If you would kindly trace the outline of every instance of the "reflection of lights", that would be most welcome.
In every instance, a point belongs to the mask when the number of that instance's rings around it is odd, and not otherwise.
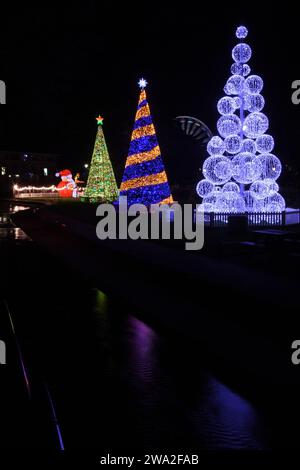
[[[12,210],[9,211],[12,212],[17,212],[25,210],[29,209],[28,208],[28,207],[20,205],[16,205],[14,206],[13,206]]]
[[[208,399],[205,405],[207,411],[206,416],[214,421],[214,426],[221,430],[220,436],[215,445],[219,448],[224,448],[225,444],[222,434],[228,436],[232,436],[235,448],[244,448],[246,440],[249,447],[259,449],[263,444],[254,430],[259,427],[259,416],[255,409],[251,404],[217,380],[212,377],[208,382],[206,391]],[[213,424],[209,421],[207,425],[208,428]],[[236,436],[241,436],[239,440]]]
[[[96,289],[96,294],[95,309],[98,313],[102,314],[106,314],[107,313],[108,305],[108,299],[106,294],[102,291],[98,289]]]
[[[10,240],[25,240],[30,241],[31,239],[25,233],[21,228],[15,228],[17,227],[13,228],[7,228],[0,230],[0,239],[3,240],[3,239]],[[18,212],[14,210],[13,212]]]
[[[130,332],[132,336],[131,346],[132,358],[129,368],[131,369],[134,374],[134,379],[137,387],[144,386],[145,381],[147,384],[153,379],[156,365],[156,351],[155,347],[157,338],[156,334],[151,327],[134,317],[129,317],[129,322]]]

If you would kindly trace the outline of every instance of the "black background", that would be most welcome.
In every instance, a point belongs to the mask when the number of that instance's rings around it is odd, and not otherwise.
[[[149,2],[135,5],[126,2],[121,5],[87,0],[83,2],[32,5],[26,4],[15,5],[2,17],[0,53],[0,78],[7,83],[7,104],[0,107],[0,149],[61,154],[60,168],[69,167],[74,172],[82,169],[83,163],[89,162],[94,143],[96,128],[95,116],[101,113],[105,119],[105,134],[118,182],[121,178],[127,153],[139,92],[137,81],[143,75],[148,81],[148,97],[164,160],[171,185],[198,182],[202,157],[199,147],[182,138],[174,127],[172,120],[178,115],[191,115],[199,118],[208,124],[215,133],[217,116],[216,101],[224,95],[223,87],[230,74],[232,48],[236,43],[235,32],[237,25],[244,24],[249,28],[248,43],[252,46],[253,55],[249,63],[253,73],[261,75],[265,84],[263,92],[266,102],[264,110],[270,121],[269,132],[275,137],[276,145],[274,152],[284,164],[291,164],[295,170],[299,167],[299,146],[300,106],[292,105],[292,81],[300,78],[298,49],[300,41],[299,15],[292,3],[265,8],[258,2],[227,2],[227,4],[190,2],[178,5],[156,5]]]

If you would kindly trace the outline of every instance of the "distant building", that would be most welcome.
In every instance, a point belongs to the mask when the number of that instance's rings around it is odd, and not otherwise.
[[[14,184],[29,185],[34,185],[34,186],[51,184],[55,182],[55,174],[57,171],[57,165],[61,155],[40,153],[5,151],[0,151],[0,186],[2,194],[9,194]]]

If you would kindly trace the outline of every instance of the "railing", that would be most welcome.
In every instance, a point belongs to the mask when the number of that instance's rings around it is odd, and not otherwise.
[[[41,187],[33,186],[26,186],[20,187],[17,184],[13,186],[13,194],[14,198],[42,198],[47,199],[49,198],[54,199],[60,197],[60,193],[61,189],[58,189],[55,185],[47,186],[39,186]],[[72,195],[72,197],[78,197],[83,195],[85,188],[81,187],[77,187],[75,194]]]
[[[14,198],[21,199],[26,198],[24,199],[33,198],[46,198],[57,199],[59,196],[58,192],[21,192],[19,193],[14,193]]]
[[[48,186],[26,186],[20,187],[19,185],[15,184],[13,187],[13,194],[14,198],[50,198],[48,197],[53,198],[58,197],[59,194],[56,187],[54,185]]]
[[[286,225],[286,212],[279,213],[279,212],[266,213],[260,212],[255,213],[237,213],[233,214],[223,213],[205,213],[204,220],[205,220],[205,224],[211,227],[223,227],[227,225],[229,217],[246,216],[248,217],[248,226],[252,227],[273,226],[279,226]],[[299,223],[299,217],[297,223]]]

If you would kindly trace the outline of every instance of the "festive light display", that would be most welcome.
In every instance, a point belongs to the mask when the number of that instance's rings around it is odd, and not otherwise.
[[[118,196],[118,190],[111,162],[109,156],[103,131],[103,119],[100,115],[96,118],[98,127],[94,149],[90,166],[86,189],[84,190],[83,200],[87,200],[91,202],[112,202],[116,200]]]
[[[208,158],[204,161],[203,170],[204,179],[199,182],[196,189],[199,196],[203,199],[200,210],[207,212],[223,212],[227,213],[248,212],[281,212],[285,210],[285,202],[283,198],[278,192],[279,188],[276,182],[281,173],[281,164],[279,158],[272,153],[274,146],[274,140],[272,136],[266,133],[269,127],[269,121],[267,117],[262,111],[265,104],[264,98],[261,94],[263,87],[263,81],[261,77],[253,74],[249,75],[251,70],[247,62],[251,59],[252,51],[250,46],[243,41],[248,35],[247,27],[241,26],[236,29],[236,36],[241,42],[234,47],[232,51],[233,64],[230,69],[232,74],[227,81],[223,91],[227,94],[218,101],[217,107],[220,117],[217,122],[218,136],[213,136],[207,146]]]
[[[13,190],[18,192],[37,191],[41,192],[43,191],[47,192],[47,191],[51,192],[55,192],[58,191],[58,187],[57,189],[54,185],[48,186],[38,186],[40,187],[34,186],[25,186],[21,187],[17,185],[13,185]]]
[[[62,177],[60,182],[56,187],[56,188],[59,192],[60,197],[66,198],[77,197],[77,187],[75,182],[73,179],[71,171],[67,169],[66,169],[56,173],[57,178],[58,176]]]
[[[138,83],[141,89],[130,146],[120,189],[120,196],[127,196],[128,206],[137,203],[141,203],[147,206],[155,203],[166,204],[171,204],[173,200],[164,167],[148,103],[145,90],[147,83],[145,79],[140,79]]]

